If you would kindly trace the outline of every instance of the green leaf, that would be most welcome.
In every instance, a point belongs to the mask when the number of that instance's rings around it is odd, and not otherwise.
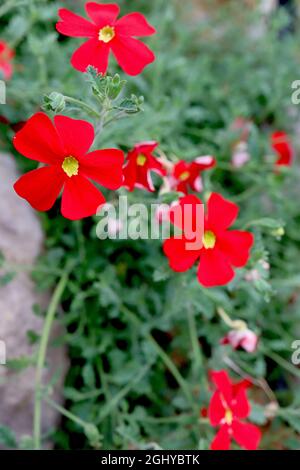
[[[17,448],[17,442],[16,437],[13,431],[9,428],[5,426],[1,425],[0,426],[0,441],[5,447],[12,448]]]
[[[13,370],[17,371],[21,371],[33,365],[35,365],[36,361],[36,358],[32,356],[22,356],[17,358],[11,359],[7,361],[7,367]]]

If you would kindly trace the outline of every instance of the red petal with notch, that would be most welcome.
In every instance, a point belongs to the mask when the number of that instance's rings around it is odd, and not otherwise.
[[[56,164],[62,161],[64,153],[60,138],[50,118],[45,113],[35,113],[26,123],[20,131],[18,131],[13,140],[13,143],[17,151],[27,158],[48,164]]]
[[[123,171],[122,167],[124,160],[124,154],[121,150],[113,149],[106,149],[104,150],[97,150],[88,154],[81,160],[80,165],[81,172],[86,176],[101,185],[112,190],[118,189],[123,184]]]
[[[97,214],[96,213],[98,208],[105,203],[105,199],[101,192],[86,178],[83,176],[80,175],[67,178],[62,197],[61,211],[63,216],[71,220],[77,220]]]
[[[58,14],[62,21],[60,21],[56,24],[56,28],[58,32],[67,36],[74,37],[93,37],[97,36],[98,31],[98,27],[90,22],[84,18],[72,12],[67,9],[61,8],[63,9],[59,9]]]
[[[147,21],[145,17],[141,13],[135,12],[136,13],[131,13],[124,16],[116,22],[116,29],[117,33],[127,36],[148,36],[153,35],[156,31]]]
[[[240,446],[248,450],[255,450],[258,448],[261,437],[261,433],[258,427],[252,424],[239,422],[241,421],[234,420],[232,424],[233,437]]]
[[[119,6],[116,4],[101,4],[94,2],[88,2],[85,7],[88,15],[95,24],[100,28],[109,25],[113,24],[115,22],[120,10]]]
[[[64,156],[82,157],[87,153],[93,143],[94,139],[94,128],[90,123],[86,121],[73,119],[67,116],[57,115],[54,119],[55,126],[63,144],[64,148]]]
[[[226,285],[233,279],[235,274],[232,268],[226,255],[223,254],[219,249],[215,247],[214,249],[203,250],[201,254],[199,267],[198,270],[198,279],[200,283],[205,287],[212,287]]]
[[[47,166],[29,172],[20,177],[18,181],[14,184],[14,188],[17,194],[28,201],[35,210],[42,211],[46,211],[50,209],[59,195],[64,183],[64,176],[62,170],[56,166]]]
[[[223,198],[220,194],[216,193],[212,193],[208,201],[207,210],[207,228],[217,231],[226,229],[233,224],[236,219],[238,215],[239,209],[237,205],[230,201]]]
[[[155,56],[153,52],[144,44],[140,41],[136,39],[130,37],[120,36],[116,36],[110,44],[113,52],[115,56],[118,63],[125,73],[129,75],[133,76],[137,75],[142,72],[144,68],[155,60]]]
[[[73,54],[71,59],[71,63],[74,68],[82,72],[86,72],[88,66],[93,66],[97,69],[99,73],[105,74],[107,70],[108,66],[110,48],[109,43],[105,43],[96,39],[90,39],[90,40],[81,45]]]

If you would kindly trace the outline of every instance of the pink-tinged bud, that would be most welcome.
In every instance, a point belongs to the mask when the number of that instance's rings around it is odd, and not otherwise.
[[[240,168],[244,166],[250,159],[250,155],[248,151],[248,147],[246,143],[241,141],[235,146],[232,157],[232,164],[234,168]]]
[[[258,270],[257,269],[253,269],[251,270],[245,274],[245,280],[249,282],[259,281],[257,280],[259,280],[261,276]]]
[[[241,348],[250,353],[255,351],[257,346],[258,341],[258,337],[254,332],[249,329],[243,329],[239,330],[232,330],[221,340],[221,344],[230,344],[234,349]]]
[[[260,263],[263,269],[267,271],[271,270],[270,269],[270,265],[267,261],[263,260],[261,260]]]

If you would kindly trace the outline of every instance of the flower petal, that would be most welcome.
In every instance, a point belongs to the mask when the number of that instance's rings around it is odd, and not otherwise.
[[[111,47],[114,54],[118,63],[125,73],[132,76],[138,75],[147,65],[151,63],[155,60],[155,56],[151,50],[144,44],[140,41],[136,39],[130,37],[120,36],[116,36],[112,42],[111,40]]]
[[[192,167],[195,166],[201,171],[206,170],[215,166],[216,165],[216,161],[214,157],[212,156],[207,156],[201,156],[196,158],[192,163]]]
[[[230,446],[230,439],[229,430],[227,425],[223,425],[219,430],[212,442],[210,446],[211,450],[229,450]]]
[[[227,372],[224,370],[220,370],[222,371],[212,371],[211,374],[211,379],[213,382],[218,391],[221,393],[225,400],[228,406],[230,404],[232,397],[232,384],[229,377]]]
[[[239,387],[232,401],[231,407],[235,417],[242,419],[246,418],[249,415],[250,411],[250,407],[248,399],[246,393],[247,385],[245,382],[245,385]]]
[[[226,254],[231,264],[237,267],[242,267],[246,265],[250,256],[250,250],[254,242],[254,238],[253,233],[241,231],[233,230],[225,232],[219,240],[218,246],[222,252]]]
[[[124,180],[124,185],[129,191],[133,191],[136,182],[137,176],[137,168],[135,160],[131,158],[127,161],[126,165],[123,170]]]
[[[153,171],[159,175],[163,177],[164,176],[166,176],[166,171],[164,167],[160,161],[158,159],[151,155],[148,155],[148,169],[151,171]]]
[[[56,25],[57,31],[67,36],[74,37],[94,37],[97,35],[98,29],[95,25],[84,18],[74,13],[67,9],[62,8],[58,10],[59,17],[62,19]]]
[[[145,17],[140,13],[135,12],[126,15],[117,21],[116,25],[116,29],[117,33],[127,36],[148,36],[153,35],[156,31],[147,21]]]
[[[67,116],[57,115],[54,119],[55,126],[63,144],[64,148],[64,156],[82,157],[86,154],[93,143],[94,139],[94,128],[90,123],[86,121],[73,119]]]
[[[225,285],[229,283],[233,278],[235,274],[230,264],[228,259],[219,249],[215,247],[214,249],[203,250],[201,254],[199,267],[198,272],[198,279],[200,283],[205,287],[212,287]]]
[[[61,210],[63,216],[71,220],[77,220],[94,215],[96,214],[98,207],[105,203],[105,199],[101,192],[86,178],[84,176],[78,175],[67,179],[63,192]]]
[[[256,426],[252,424],[247,423],[243,423],[235,419],[232,424],[233,436],[237,443],[242,447],[248,450],[257,450],[258,446],[261,439],[261,434],[260,429]]]
[[[114,23],[120,11],[119,5],[115,4],[101,4],[94,2],[88,2],[85,7],[88,15],[96,25],[100,28]]]
[[[184,231],[186,235],[191,232],[191,235],[196,233],[196,231],[198,235],[202,231],[201,239],[204,231],[204,207],[201,200],[197,196],[193,195],[189,195],[181,198],[178,204],[173,205],[170,211],[170,219],[173,224],[177,227]],[[188,238],[190,239],[193,237],[189,236]]]
[[[187,250],[186,248],[188,241],[183,238],[178,238],[172,237],[164,241],[163,248],[164,254],[168,257],[169,261],[170,268],[177,272],[182,272],[186,271],[192,267],[196,261],[200,254],[198,250]]]
[[[207,221],[209,228],[217,231],[226,229],[233,224],[238,215],[239,209],[237,205],[228,200],[227,200],[217,193],[212,193],[208,201],[207,210]]]
[[[123,171],[122,167],[124,160],[124,154],[121,150],[113,149],[107,149],[103,150],[98,150],[87,154],[80,163],[80,167],[83,174],[106,188],[114,190],[119,188],[123,181]]]
[[[52,207],[60,192],[63,186],[64,180],[63,172],[56,166],[47,166],[29,172],[20,177],[14,185],[14,189],[19,196],[27,200],[33,208],[39,211],[47,211]]]
[[[158,142],[154,141],[144,141],[135,145],[134,148],[130,153],[129,151],[129,155],[134,153],[137,154],[143,154],[148,155],[152,153],[158,146]]]
[[[151,192],[154,192],[155,190],[151,175],[151,170],[150,170],[148,165],[146,164],[142,167],[137,166],[136,175],[135,187],[142,189],[145,189]]]
[[[74,68],[82,72],[86,72],[87,66],[93,66],[97,69],[99,73],[105,74],[107,70],[110,50],[109,43],[105,43],[96,39],[90,39],[79,47],[73,54],[71,59],[71,63]]]
[[[224,404],[221,398],[220,393],[221,392],[217,391],[212,395],[212,397],[210,401],[208,413],[211,425],[214,426],[219,425],[222,419],[223,419],[225,415],[225,411]]]
[[[278,159],[275,164],[279,166],[283,165],[284,166],[289,166],[292,164],[294,157],[294,150],[288,136],[285,132],[277,131],[272,134],[271,139],[271,143],[272,149],[278,154]]]
[[[54,164],[60,162],[63,157],[63,148],[58,134],[50,118],[45,113],[35,113],[26,123],[21,130],[17,132],[13,140],[13,143],[17,151],[26,157],[43,163]]]

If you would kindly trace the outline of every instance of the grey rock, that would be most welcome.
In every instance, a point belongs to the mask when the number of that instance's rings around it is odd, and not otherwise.
[[[0,154],[0,251],[4,254],[6,262],[21,266],[18,274],[7,285],[0,287],[0,340],[6,344],[6,360],[35,355],[36,345],[29,345],[27,333],[30,329],[40,334],[44,320],[33,313],[33,306],[38,303],[43,309],[47,306],[50,295],[38,293],[27,271],[23,269],[24,265],[32,265],[42,249],[43,243],[43,233],[36,214],[27,203],[16,195],[13,189],[13,184],[18,177],[15,162],[11,156]],[[35,367],[31,366],[18,372],[11,369],[4,365],[0,365],[0,394],[1,398],[0,415],[0,425],[10,426],[19,438],[24,435],[32,435],[33,425],[33,406],[35,375]],[[47,367],[44,372],[44,382],[48,383],[58,368],[60,379],[55,385],[52,397],[56,402],[62,402],[62,387],[68,364],[65,349],[49,346],[47,354]],[[46,433],[57,426],[59,419],[58,413],[47,405],[43,403],[42,414],[42,431]],[[54,326],[53,338],[61,333],[60,325]]]

